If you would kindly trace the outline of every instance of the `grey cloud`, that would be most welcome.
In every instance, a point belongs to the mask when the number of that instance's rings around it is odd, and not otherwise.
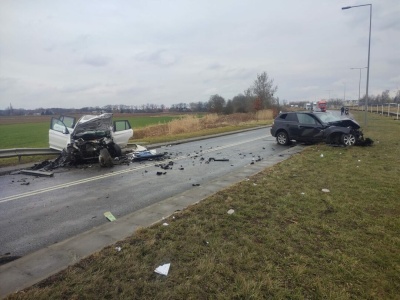
[[[100,67],[105,66],[109,64],[111,60],[109,57],[101,56],[87,56],[83,58],[81,62],[84,64],[86,64],[95,67]]]
[[[87,85],[83,85],[77,84],[78,85],[73,85],[67,86],[60,88],[60,92],[65,93],[74,93],[86,91],[91,89],[95,87],[97,85],[91,84]]]
[[[154,64],[161,66],[170,66],[176,64],[178,60],[176,56],[172,53],[171,52],[164,49],[161,49],[156,51],[148,53],[147,52],[143,52],[135,56],[136,60],[143,62],[146,62]]]
[[[213,63],[209,65],[208,68],[210,70],[218,70],[223,69],[223,66],[221,64],[217,63]]]

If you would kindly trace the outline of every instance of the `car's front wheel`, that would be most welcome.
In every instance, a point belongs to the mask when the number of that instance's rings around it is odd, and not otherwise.
[[[343,134],[341,137],[341,141],[343,145],[348,146],[353,146],[356,142],[356,138],[353,134],[349,133],[351,134]]]
[[[285,131],[281,131],[277,134],[276,139],[278,144],[281,145],[287,145],[289,144],[289,140],[288,135]]]

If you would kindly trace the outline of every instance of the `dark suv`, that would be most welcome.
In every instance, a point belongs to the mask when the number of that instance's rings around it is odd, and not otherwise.
[[[347,146],[352,146],[364,138],[359,124],[355,121],[347,118],[343,119],[329,112],[283,112],[277,116],[271,129],[272,136],[276,137],[277,143],[281,145],[285,145],[289,144],[291,140],[307,143],[314,143],[324,141],[329,144],[341,144]]]

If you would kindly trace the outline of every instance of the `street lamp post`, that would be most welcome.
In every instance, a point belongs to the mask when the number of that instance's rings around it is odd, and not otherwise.
[[[360,94],[361,80],[361,70],[366,68],[368,67],[365,67],[361,68],[349,68],[353,70],[356,69],[358,69],[360,71],[359,82],[359,94],[358,101],[360,101]]]
[[[352,8],[366,6],[370,6],[370,17],[369,36],[368,55],[367,75],[366,91],[365,110],[365,114],[364,119],[365,127],[367,124],[367,117],[368,99],[368,95],[369,81],[370,61],[370,53],[371,37],[371,33],[372,13],[372,4],[363,4],[365,5],[360,5],[352,6],[342,7],[342,10],[344,10]]]

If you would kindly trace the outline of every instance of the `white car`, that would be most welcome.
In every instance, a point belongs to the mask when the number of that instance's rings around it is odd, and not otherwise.
[[[112,165],[111,158],[121,156],[121,149],[127,146],[129,140],[133,135],[133,131],[128,120],[120,120],[112,122],[112,113],[106,113],[99,115],[83,115],[76,123],[76,118],[63,115],[57,118],[52,117],[49,132],[49,147],[56,150],[62,151],[67,161],[75,163],[98,158],[102,165]]]

